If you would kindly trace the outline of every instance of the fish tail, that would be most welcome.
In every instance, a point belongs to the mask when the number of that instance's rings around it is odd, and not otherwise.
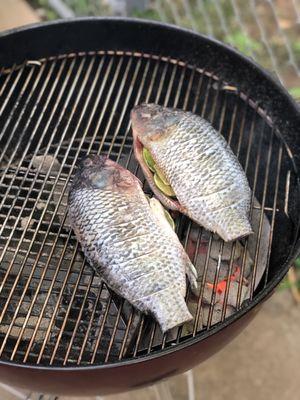
[[[152,294],[138,301],[139,304],[135,304],[140,310],[152,314],[158,322],[160,326],[162,331],[165,332],[175,327],[193,319],[193,317],[189,311],[184,298],[180,292],[179,288],[173,287],[175,288],[168,288],[158,292]]]
[[[251,224],[247,215],[244,215],[236,213],[235,219],[232,219],[233,222],[230,225],[229,223],[223,231],[221,227],[217,232],[226,242],[228,241],[232,241],[249,235],[253,233],[253,230]]]

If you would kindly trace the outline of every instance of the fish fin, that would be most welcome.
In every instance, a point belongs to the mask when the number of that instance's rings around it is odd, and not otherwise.
[[[229,224],[225,225],[227,228],[226,230],[221,224],[216,230],[217,234],[226,242],[237,240],[250,235],[253,234],[253,230],[251,224],[247,215],[241,213],[238,209],[230,208],[231,215],[231,220],[235,222],[229,226]]]
[[[152,213],[158,224],[159,225],[161,226],[164,231],[170,235],[174,236],[174,234],[177,238],[177,236],[170,224],[165,215],[165,211],[162,205],[156,198],[152,197],[149,201],[149,203]]]
[[[190,260],[189,260],[186,265],[186,274],[190,283],[192,291],[196,291],[198,286],[197,281],[198,274],[196,269]]]
[[[178,292],[178,287],[174,286],[175,287],[169,287],[161,291],[156,292],[137,300],[133,300],[132,304],[137,308],[144,313],[153,315],[158,322],[163,333],[188,321],[192,320],[193,317],[187,306],[183,295]]]

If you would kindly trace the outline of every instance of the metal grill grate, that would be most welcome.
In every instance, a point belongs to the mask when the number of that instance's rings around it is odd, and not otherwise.
[[[285,259],[289,249],[282,245],[283,237],[280,232],[292,232],[292,222],[289,216],[289,199],[290,183],[295,177],[289,151],[281,141],[275,126],[257,102],[246,94],[220,80],[208,67],[203,71],[178,60],[144,54],[117,52],[99,52],[90,54],[73,54],[45,60],[31,61],[2,72],[0,79],[0,145],[3,150],[0,156],[1,179],[0,296],[0,358],[26,363],[48,365],[86,365],[107,363],[132,357],[138,357],[202,335],[252,299],[272,278],[272,262]],[[78,160],[88,153],[108,154],[112,159],[127,167],[145,182],[133,156],[129,117],[131,108],[142,101],[158,103],[193,111],[210,120],[229,142],[246,172],[253,192],[252,205],[252,219],[256,234],[242,243],[225,244],[181,216],[176,217],[176,231],[189,252],[190,236],[196,235],[193,261],[197,262],[198,251],[205,242],[204,256],[198,262],[203,263],[200,296],[195,299],[188,289],[187,300],[194,317],[193,322],[164,335],[150,318],[139,315],[129,304],[112,293],[86,263],[69,225],[66,209],[68,185]],[[240,276],[234,304],[229,303],[232,293],[231,277],[235,269],[235,254],[240,251]],[[226,257],[228,268],[226,289],[220,301],[216,288],[221,278],[220,261]],[[214,277],[210,277],[212,252],[217,251],[219,261],[216,265]],[[248,252],[251,247],[252,273],[246,277]],[[243,282],[247,278],[247,297],[244,292]],[[280,237],[281,245],[276,245],[276,236]],[[145,192],[150,191],[145,183]],[[212,286],[209,293],[207,283]]]

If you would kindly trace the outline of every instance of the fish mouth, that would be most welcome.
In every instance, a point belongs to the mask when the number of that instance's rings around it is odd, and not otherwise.
[[[152,112],[148,112],[145,110],[146,106],[145,104],[140,104],[142,105],[136,105],[131,111],[130,116],[131,122],[132,120],[135,124],[136,123],[139,121],[143,122],[148,121],[153,117],[151,113]]]
[[[149,123],[153,122],[153,121],[158,114],[162,107],[156,104],[149,103],[142,103],[140,104],[135,106],[131,111],[130,117],[132,122],[135,124],[140,124],[141,126],[145,126],[145,124],[149,122]]]
[[[134,141],[133,145],[135,157],[141,167],[147,181],[151,189],[155,195],[161,202],[165,206],[171,210],[183,212],[184,211],[177,198],[170,197],[165,194],[160,190],[155,182],[155,174],[151,171],[144,158],[143,154],[143,150],[146,149],[141,141],[140,141],[138,136],[135,134],[133,135]]]

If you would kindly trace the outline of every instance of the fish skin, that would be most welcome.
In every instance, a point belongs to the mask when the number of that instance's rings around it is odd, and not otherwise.
[[[71,225],[89,263],[103,279],[111,289],[126,299],[134,306],[142,312],[154,315],[164,332],[193,318],[185,304],[186,285],[186,272],[191,279],[192,286],[196,286],[196,272],[192,264],[172,228],[162,220],[158,204],[152,207],[142,190],[140,181],[130,172],[108,158],[101,156],[89,156],[82,161],[74,177],[69,194],[69,216]]]
[[[142,104],[135,107],[131,113],[132,126],[136,156],[152,189],[165,206],[174,209],[176,208],[207,229],[218,234],[224,241],[231,241],[253,233],[249,218],[251,191],[245,174],[236,157],[222,135],[215,130],[208,121],[190,112],[168,108],[153,104]],[[141,144],[149,150],[155,162],[167,178],[175,193],[179,203],[176,203],[160,193],[151,181],[151,177],[140,157],[139,151]]]

